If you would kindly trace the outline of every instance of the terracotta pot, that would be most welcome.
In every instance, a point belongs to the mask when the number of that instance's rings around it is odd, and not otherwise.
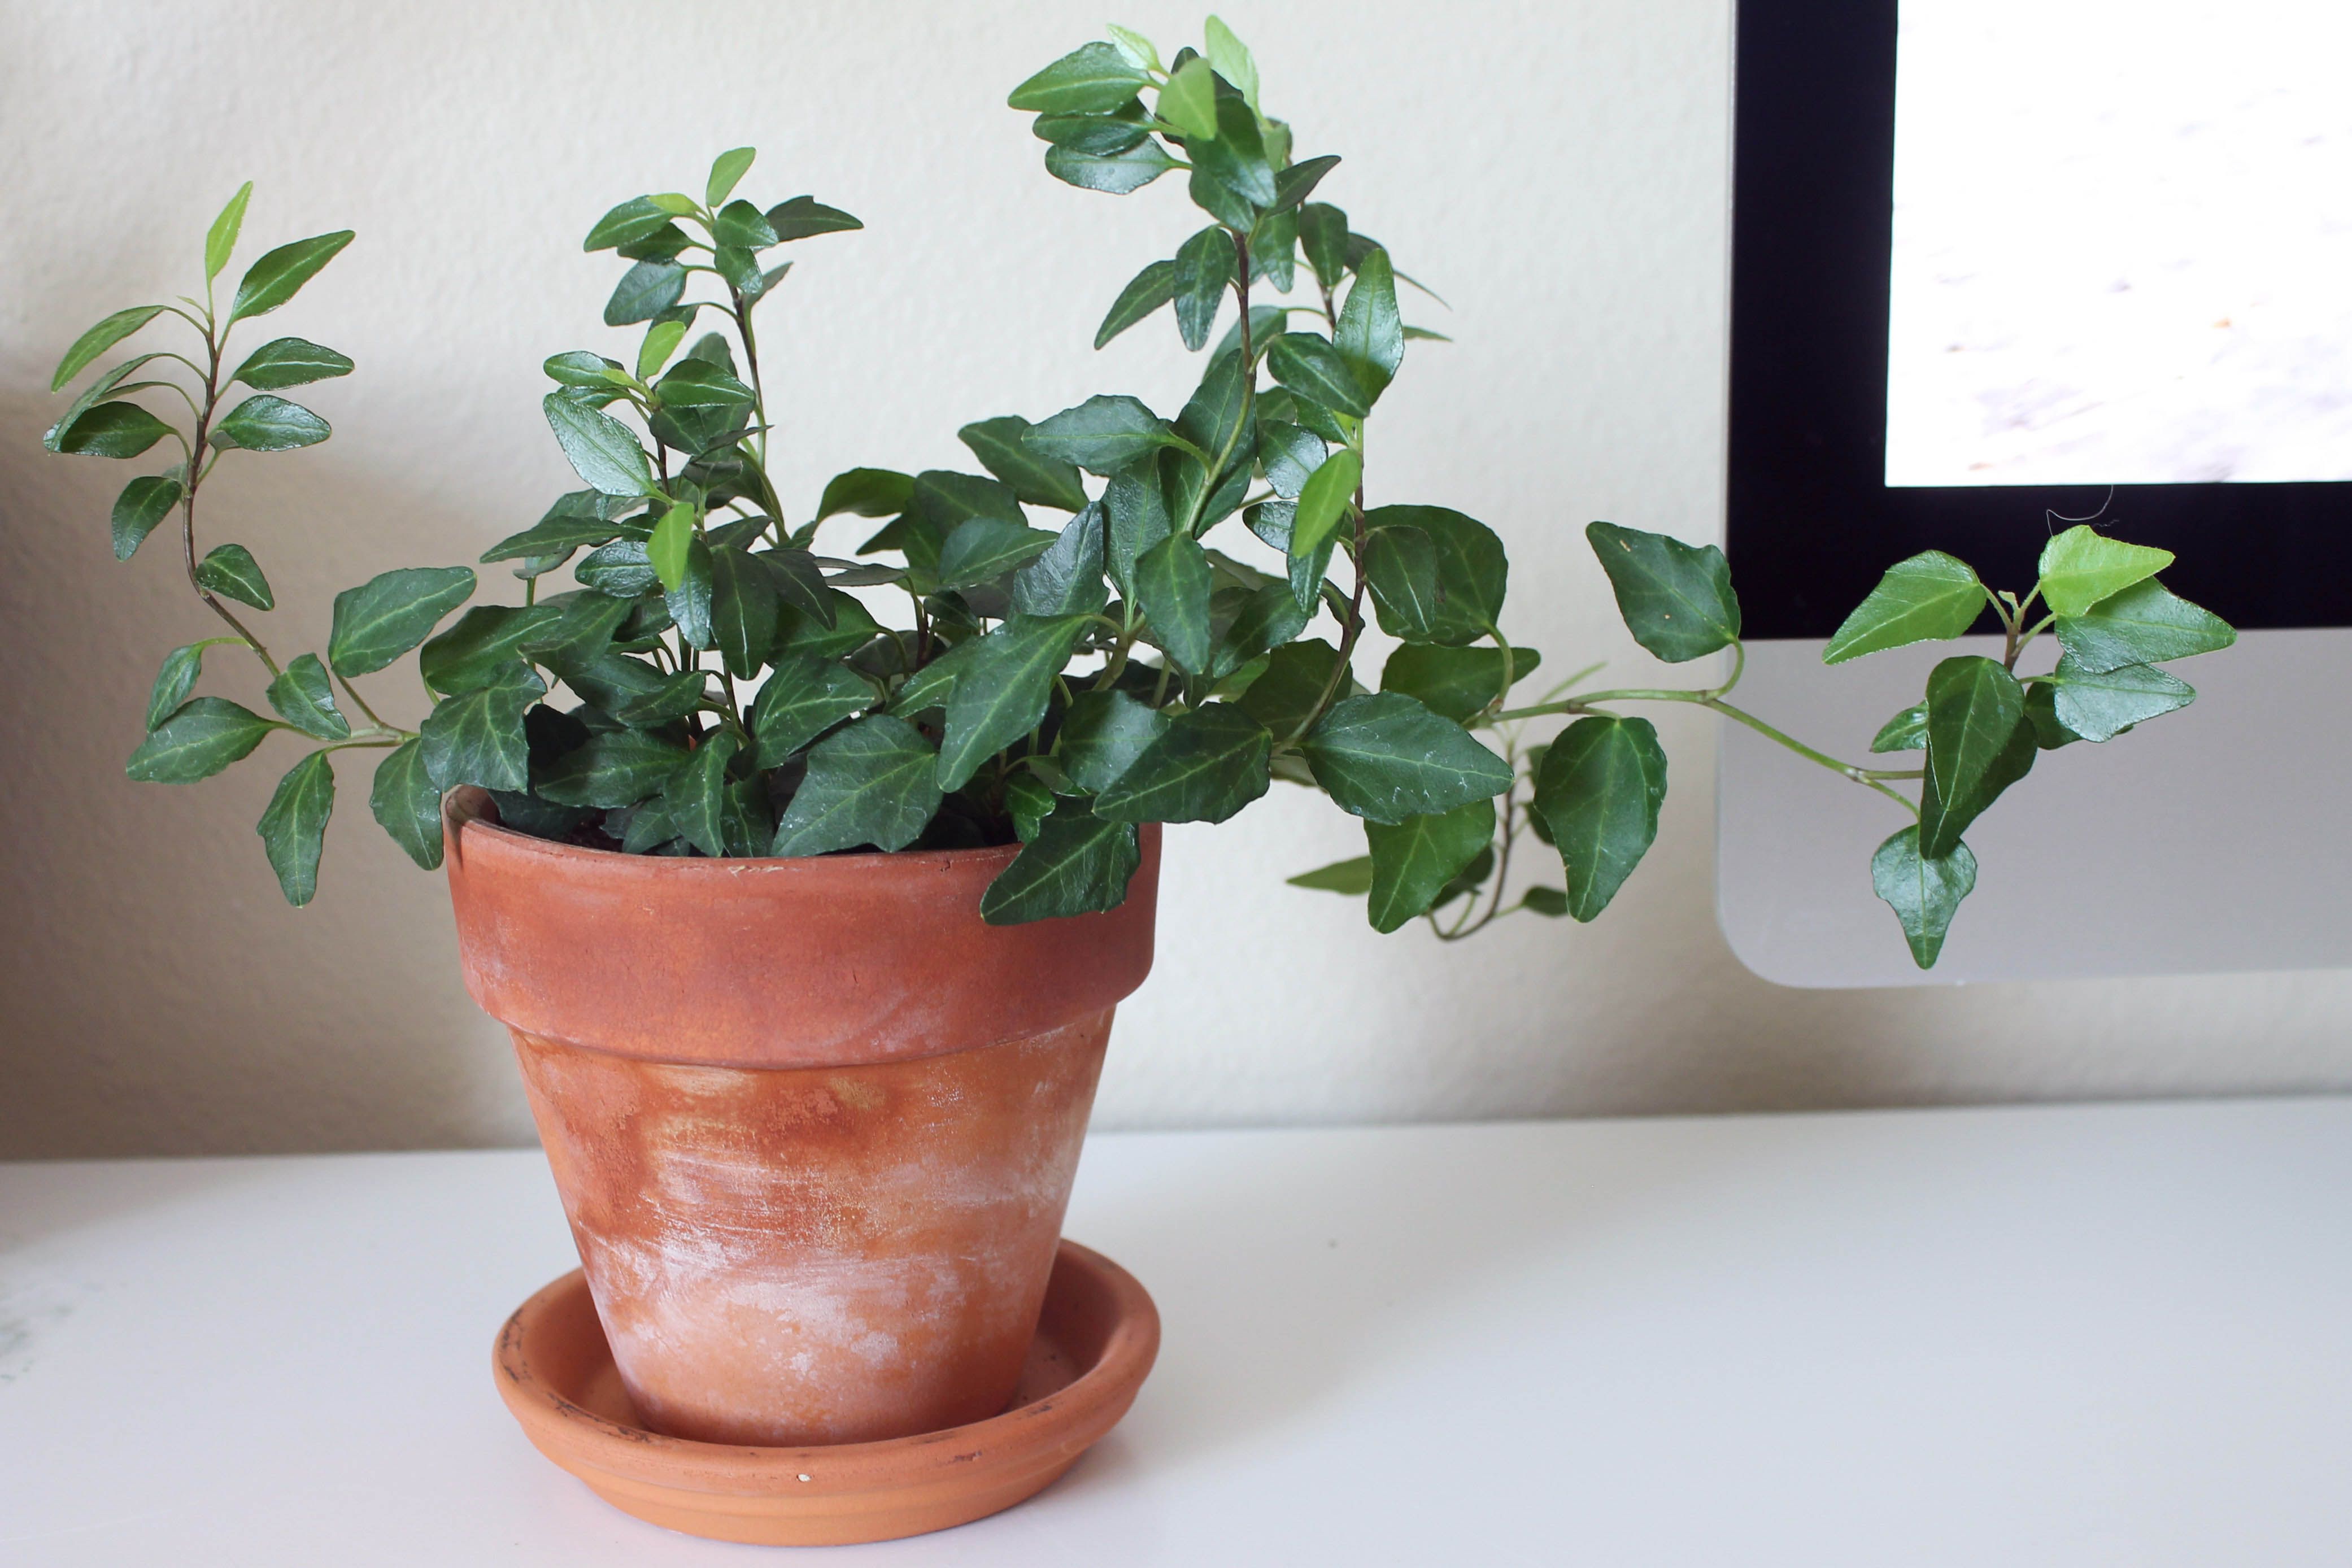
[[[480,791],[457,790],[444,806],[447,865],[467,989],[512,1035],[535,1117],[623,1384],[646,1425],[681,1438],[773,1447],[864,1442],[920,1434],[995,1415],[1013,1396],[1044,1298],[1115,1005],[1142,982],[1151,961],[1160,836],[1145,827],[1142,862],[1118,910],[1023,926],[988,927],[978,914],[981,893],[1015,848],[770,859],[659,858],[583,849],[504,830]]]

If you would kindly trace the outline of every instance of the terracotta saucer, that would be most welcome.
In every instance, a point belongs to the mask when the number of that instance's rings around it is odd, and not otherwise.
[[[535,1447],[611,1504],[640,1519],[697,1536],[755,1544],[824,1545],[868,1542],[934,1531],[987,1516],[1032,1497],[1065,1472],[1124,1415],[1154,1362],[1160,1334],[1157,1310],[1140,1284],[1110,1259],[1066,1239],[1060,1243],[1035,1338],[1011,1407],[992,1419],[900,1439],[803,1448],[741,1447],[675,1438],[644,1429],[623,1385],[582,1273],[575,1269],[537,1292],[509,1319],[497,1339],[493,1367],[500,1394]]]

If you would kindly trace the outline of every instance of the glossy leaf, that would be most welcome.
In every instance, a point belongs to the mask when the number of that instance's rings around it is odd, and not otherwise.
[[[180,504],[184,492],[179,479],[167,475],[145,476],[131,481],[118,498],[111,510],[110,526],[113,552],[119,561],[128,561],[146,537]]]
[[[679,636],[693,648],[706,652],[715,647],[712,551],[701,535],[689,534],[687,542],[684,568],[677,586],[665,588],[664,604]]]
[[[1095,800],[1094,808],[1097,816],[1122,821],[1223,822],[1265,794],[1268,786],[1271,737],[1265,728],[1239,706],[1216,701],[1173,719]]]
[[[1436,570],[1437,601],[1429,619],[1428,640],[1459,647],[1493,634],[1499,621],[1508,585],[1508,557],[1498,537],[1482,523],[1449,508],[1400,504],[1374,509],[1364,519],[1368,530],[1412,529],[1428,537]]]
[[[1228,284],[1232,280],[1234,258],[1232,240],[1223,229],[1213,225],[1192,235],[1180,248],[1175,258],[1172,282],[1174,309],[1181,337],[1186,348],[1197,352],[1206,344]]]
[[[1209,668],[1211,650],[1210,599],[1213,584],[1212,572],[1202,547],[1190,534],[1178,531],[1139,556],[1136,562],[1134,593],[1161,647],[1183,669],[1199,674]]]
[[[151,732],[178,710],[186,700],[201,672],[202,658],[206,648],[226,642],[242,640],[232,638],[210,639],[175,648],[163,658],[152,689],[144,726]]]
[[[983,893],[980,910],[987,924],[1004,925],[1108,910],[1122,902],[1129,884],[1140,863],[1139,829],[1132,824],[1103,820],[1090,814],[1083,801],[1060,799],[1031,840]]]
[[[884,469],[863,468],[842,472],[827,483],[815,515],[818,521],[843,513],[869,517],[891,517],[906,510],[911,500],[912,476]]]
[[[1277,193],[1274,170],[1263,142],[1256,115],[1240,100],[1220,96],[1215,104],[1216,133],[1213,139],[1192,138],[1186,142],[1196,171],[1194,187],[1197,200],[1198,183],[1205,177],[1241,205],[1227,211],[1224,203],[1210,206],[1209,210],[1238,232],[1247,233],[1254,227],[1259,212],[1274,205]]]
[[[855,231],[864,228],[862,221],[845,211],[815,201],[813,196],[803,195],[774,205],[764,214],[768,225],[782,243],[831,233]]]
[[[2096,674],[2135,664],[2152,664],[2226,648],[2236,642],[2235,629],[2209,611],[2178,596],[2151,577],[2110,595],[2077,616],[2059,616],[2055,621],[2055,635],[2077,671]]]
[[[635,434],[614,418],[551,394],[542,399],[543,413],[571,464],[583,481],[601,493],[617,496],[658,496],[650,463]]]
[[[606,326],[620,327],[650,321],[678,304],[684,294],[688,276],[682,264],[664,258],[649,258],[638,261],[622,277],[604,309],[603,319]]]
[[[2035,752],[2033,732],[2024,717],[2024,693],[2016,679],[1997,661],[1973,655],[1942,660],[1930,674],[1927,689],[1927,780],[1922,797],[1920,853],[1934,860],[1948,856],[1969,824],[2031,768]]]
[[[2033,731],[2037,749],[2046,751],[2060,749],[2083,739],[2058,719],[2055,707],[2055,689],[2047,679],[2030,682],[2026,688],[2026,719]]]
[[[1101,502],[1092,502],[1073,516],[1045,551],[1013,574],[1010,604],[1013,614],[1049,616],[1095,614],[1107,606],[1108,592],[1104,577],[1106,566],[1106,510]]]
[[[137,456],[174,433],[171,426],[145,408],[126,401],[101,402],[73,417],[69,424],[62,419],[45,435],[44,446],[53,452],[121,459]]]
[[[419,652],[419,673],[430,689],[446,695],[467,690],[508,674],[511,660],[564,618],[564,610],[553,605],[514,606],[483,605],[469,609],[446,631],[425,641]]]
[[[1885,753],[1924,749],[1927,746],[1927,707],[1924,702],[1906,709],[1890,719],[1880,730],[1873,740],[1870,749],[1874,753]]]
[[[210,777],[249,754],[277,725],[233,701],[205,695],[189,700],[147,734],[130,758],[125,772],[132,781],[185,784]]]
[[[619,539],[598,548],[583,559],[574,569],[574,578],[585,587],[616,598],[634,599],[660,588],[661,584],[649,558],[647,542],[634,539]]]
[[[1106,479],[1162,447],[1181,445],[1181,437],[1140,401],[1131,396],[1097,395],[1033,426],[1022,438],[1033,452],[1050,460],[1068,462]]]
[[[1115,110],[1150,84],[1150,78],[1110,43],[1090,42],[1059,59],[1023,81],[1006,100],[1010,108],[1029,112],[1097,114]]]
[[[590,252],[632,245],[649,238],[669,225],[670,214],[646,197],[636,196],[614,207],[596,222],[583,242],[583,250]]]
[[[1955,638],[1966,634],[1986,608],[1990,597],[1973,568],[1945,552],[1930,551],[1911,557],[1890,568],[1864,601],[1846,618],[1826,646],[1822,656],[1824,664],[1834,664],[1874,652],[1926,641]]]
[[[613,809],[629,806],[660,794],[690,755],[685,748],[641,731],[625,729],[592,734],[583,744],[553,762],[535,781],[535,794],[560,805]]]
[[[2103,742],[2133,725],[2189,705],[2196,697],[2193,687],[2165,671],[2145,665],[2127,665],[2099,672],[2083,668],[2070,653],[2062,657],[2047,683],[2053,689],[2054,716],[2068,731],[2088,742]]]
[[[910,725],[889,715],[870,714],[819,742],[809,752],[806,773],[777,827],[770,852],[778,856],[803,856],[868,846],[887,851],[902,848],[916,840],[938,808],[942,794],[937,779],[938,759],[929,743]]]
[[[1106,114],[1069,115],[1041,115],[1033,124],[1033,133],[1051,144],[1085,156],[1115,157],[1139,146],[1151,134],[1139,100],[1131,99],[1118,110]]]
[[[1291,740],[1313,714],[1318,701],[1339,665],[1339,651],[1330,644],[1318,638],[1289,642],[1271,652],[1266,668],[1238,700],[1241,706],[1265,726],[1279,742]],[[1343,679],[1335,690],[1337,699],[1358,694],[1354,681]]]
[[[278,715],[299,731],[320,740],[335,741],[349,738],[352,727],[336,702],[328,672],[316,656],[306,653],[292,659],[267,689],[267,697]]]
[[[941,548],[935,574],[942,587],[956,588],[991,582],[1035,560],[1056,542],[1057,535],[990,516],[974,516],[957,525]]]
[[[324,442],[332,433],[328,422],[303,406],[265,393],[246,398],[213,426],[208,438],[212,447],[268,452],[295,449]]]
[[[163,311],[164,306],[147,305],[114,311],[81,334],[69,347],[53,374],[49,390],[58,392],[106,351],[141,329]]]
[[[419,726],[424,763],[434,784],[444,791],[467,783],[496,790],[523,791],[529,788],[528,751],[523,722],[525,710],[547,690],[541,678],[519,659],[509,661],[474,689],[442,700]]]
[[[1370,851],[1367,916],[1375,931],[1392,932],[1429,910],[1450,882],[1492,845],[1496,812],[1492,800],[1480,798],[1446,812],[1413,816],[1393,826],[1367,821],[1364,828]]]
[[[1391,654],[1383,668],[1381,689],[1403,692],[1445,718],[1465,723],[1501,697],[1505,689],[1504,650],[1497,647],[1455,647],[1424,644],[1405,644]],[[1533,648],[1513,647],[1508,673],[1513,685],[1530,675],[1540,664],[1540,655]]]
[[[432,782],[423,760],[421,742],[412,739],[393,749],[378,766],[373,776],[370,802],[373,815],[387,834],[422,869],[438,869],[443,860],[444,838],[440,816],[442,792]]]
[[[2168,568],[2175,559],[2173,552],[2107,538],[2087,524],[2075,524],[2050,540],[2041,555],[2039,591],[2052,611],[2060,616],[2081,616],[2106,598]]]
[[[1653,725],[1644,719],[1593,716],[1571,723],[1547,749],[1536,772],[1532,809],[1541,816],[1567,869],[1568,913],[1580,921],[1591,921],[1607,907],[1654,840],[1659,812],[1666,792],[1666,759]]]
[[[1874,891],[1896,912],[1916,963],[1923,970],[1934,966],[1958,904],[1974,889],[1978,865],[1968,846],[1956,841],[1948,855],[1931,859],[1921,855],[1919,845],[1921,829],[1915,826],[1904,828],[1885,840],[1873,855],[1872,872]]]
[[[1362,418],[1370,412],[1370,402],[1352,368],[1328,339],[1311,332],[1289,331],[1277,338],[1268,352],[1266,363],[1275,379],[1300,398],[1350,417]]]
[[[1346,274],[1349,229],[1345,213],[1328,204],[1307,203],[1298,207],[1299,245],[1318,279],[1319,287],[1327,292],[1336,289]]]
[[[208,284],[221,273],[234,251],[253,188],[253,182],[248,180],[236,192],[215,219],[208,231],[205,247],[205,277]]]
[[[278,390],[345,375],[354,369],[353,361],[337,351],[295,337],[282,337],[263,345],[244,361],[231,378],[261,391]]]
[[[1082,617],[1015,616],[981,638],[961,667],[946,707],[946,718],[938,759],[938,784],[942,790],[961,789],[989,757],[1034,731],[1044,720],[1055,679],[1066,661],[1070,647],[1085,623]]]
[[[1513,775],[1510,766],[1457,725],[1402,693],[1391,692],[1348,698],[1336,702],[1299,744],[1317,781],[1343,810],[1375,822],[1395,824],[1413,816],[1449,811],[1475,799],[1492,798],[1510,787]]]
[[[839,662],[803,656],[788,656],[780,660],[759,693],[751,715],[751,725],[757,742],[756,765],[763,769],[776,767],[832,727],[866,710],[877,701],[873,686]]]
[[[1595,521],[1587,530],[1588,540],[1611,580],[1624,623],[1639,645],[1666,662],[1683,662],[1717,651],[1738,640],[1742,620],[1723,552],[1713,544],[1697,548],[1665,536]]]
[[[379,670],[425,640],[440,619],[471,595],[477,581],[474,572],[465,567],[398,569],[380,574],[362,586],[337,595],[326,658],[334,673],[348,679]]]
[[[764,562],[730,545],[709,551],[712,641],[730,673],[739,679],[750,679],[766,663],[778,625],[780,603],[776,575]]]
[[[250,552],[242,545],[231,543],[216,546],[197,563],[194,576],[200,588],[264,611],[274,609],[274,597],[265,575]]]
[[[1363,553],[1363,571],[1383,632],[1408,642],[1428,642],[1434,638],[1444,610],[1439,587],[1436,552],[1433,542],[1420,530],[1401,525],[1372,530],[1366,538]]]
[[[664,786],[661,805],[679,835],[706,856],[721,856],[727,852],[724,822],[729,764],[740,745],[735,735],[721,730],[705,738],[686,762],[672,773]]]
[[[1404,342],[1392,272],[1386,250],[1375,248],[1360,264],[1333,335],[1332,343],[1355,375],[1369,400],[1377,398],[1391,381],[1402,362]]]
[[[282,777],[256,827],[288,904],[298,908],[308,904],[315,894],[317,871],[323,847],[323,835],[333,807],[334,782],[330,753],[322,749],[308,755]]]
[[[1173,300],[1177,264],[1171,260],[1158,260],[1148,265],[1122,289],[1096,333],[1093,345],[1097,351],[1128,329]]]
[[[1141,755],[1170,728],[1170,718],[1127,692],[1116,689],[1082,691],[1074,700],[1061,725],[1059,757],[1072,784],[1097,795],[1113,787]]]
[[[224,325],[269,312],[288,301],[355,237],[347,229],[297,241],[268,251],[248,268],[239,284]]]
[[[1294,559],[1307,557],[1332,537],[1353,501],[1355,492],[1361,482],[1362,466],[1360,453],[1344,446],[1334,450],[1306,478],[1299,493],[1287,543],[1287,553]]]
[[[688,502],[677,502],[667,509],[646,543],[646,561],[664,590],[676,590],[685,580],[688,552],[695,536],[696,508]]]
[[[1045,156],[1045,168],[1054,176],[1079,188],[1112,195],[1127,195],[1148,184],[1179,164],[1155,141],[1147,139],[1123,153],[1108,156],[1091,155],[1067,146],[1048,147]]]
[[[1028,447],[1024,438],[1032,426],[1029,421],[1017,416],[1006,416],[966,425],[957,434],[989,472],[1011,487],[1021,501],[1076,513],[1087,503],[1077,466],[1066,460],[1048,458]]]

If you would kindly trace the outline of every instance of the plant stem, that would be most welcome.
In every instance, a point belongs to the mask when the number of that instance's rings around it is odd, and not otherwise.
[[[226,333],[216,336],[207,325],[204,329],[208,359],[205,375],[205,399],[197,419],[186,470],[186,482],[181,506],[184,570],[193,592],[221,618],[266,667],[274,681],[283,671],[253,633],[203,584],[197,575],[198,561],[194,544],[194,514],[197,495],[208,467],[198,464],[194,454],[204,451],[219,398],[220,361]]]

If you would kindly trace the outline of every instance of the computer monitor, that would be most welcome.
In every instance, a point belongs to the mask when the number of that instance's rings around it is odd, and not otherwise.
[[[1935,659],[1985,646],[1931,644],[1825,668],[1823,641],[1895,559],[1941,548],[2021,593],[2049,533],[2082,518],[2179,554],[2166,583],[2244,630],[2238,647],[2179,665],[2198,702],[2114,742],[2056,752],[1969,831],[1981,870],[1933,973],[1918,973],[1872,889],[1867,862],[1895,808],[1736,728],[1726,727],[1718,776],[1718,913],[1730,945],[1750,969],[1785,984],[1839,985],[2336,966],[2352,952],[2352,8],[2319,0],[1741,0],[1737,28],[1726,541],[1752,643],[1740,700],[1785,729],[1860,756],[1881,721],[1915,700]]]

